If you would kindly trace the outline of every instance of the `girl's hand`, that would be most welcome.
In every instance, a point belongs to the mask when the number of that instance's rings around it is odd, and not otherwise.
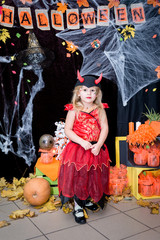
[[[83,140],[80,145],[86,150],[90,150],[88,149],[92,148],[92,144],[89,142],[85,140]]]
[[[96,157],[99,153],[101,148],[99,144],[98,146],[97,142],[96,144],[92,145],[92,149],[91,151]]]

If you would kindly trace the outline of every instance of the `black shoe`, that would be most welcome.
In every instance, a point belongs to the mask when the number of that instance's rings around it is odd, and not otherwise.
[[[80,212],[83,212],[83,209],[79,209],[75,211],[75,209],[73,213],[73,214],[75,218],[75,221],[80,224],[85,224],[86,222],[86,220],[84,216],[82,217],[77,217],[76,214]]]
[[[92,211],[95,212],[99,211],[100,208],[99,207],[96,203],[92,203],[92,205],[86,206],[84,207],[87,208],[87,209]]]

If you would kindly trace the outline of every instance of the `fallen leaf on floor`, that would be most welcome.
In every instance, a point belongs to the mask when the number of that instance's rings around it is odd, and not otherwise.
[[[58,210],[55,206],[54,203],[53,203],[49,201],[50,202],[48,202],[45,204],[44,205],[39,211],[40,212],[45,212],[49,211]]]
[[[138,201],[137,199],[137,204],[143,207],[149,207],[150,203],[148,200],[143,200],[141,197]]]
[[[30,217],[34,217],[35,216],[35,212],[31,211],[29,210],[31,209],[22,209],[24,210],[19,210],[13,211],[11,215],[9,216],[11,219],[15,219],[24,218],[25,216]]]
[[[115,203],[117,203],[123,200],[124,197],[122,196],[111,196],[110,199]]]
[[[36,206],[33,208],[40,209],[39,212],[43,212],[52,211],[58,210],[58,206],[59,207],[62,205],[60,200],[55,200],[57,199],[53,196],[55,195],[52,195],[47,202],[39,206]]]
[[[155,208],[151,208],[151,212],[149,213],[154,214],[159,214],[159,209]]]
[[[0,191],[5,187],[7,186],[7,183],[5,178],[3,177],[1,178],[0,179]]]
[[[10,225],[10,223],[4,220],[2,221],[0,221],[0,228]]]
[[[143,207],[147,207],[151,210],[150,213],[153,214],[159,214],[159,206],[160,206],[158,202],[152,202],[148,200],[143,200],[141,197],[138,201],[137,199],[137,204]]]
[[[73,211],[73,205],[69,202],[68,202],[64,204],[62,208],[63,212],[66,214],[67,214]]]
[[[156,203],[150,202],[150,204],[148,208],[151,209],[151,214],[159,214],[159,203]]]
[[[1,197],[5,198],[6,197],[7,197],[9,201],[14,201],[21,198],[23,195],[23,188],[21,187],[19,187],[14,190],[8,189],[10,190],[2,190],[1,195]]]

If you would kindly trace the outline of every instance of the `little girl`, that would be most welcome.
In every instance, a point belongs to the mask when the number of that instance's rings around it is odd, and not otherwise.
[[[61,164],[58,182],[59,191],[62,203],[62,205],[71,198],[74,198],[75,205],[73,214],[76,222],[82,224],[86,223],[83,210],[85,208],[96,212],[99,208],[99,205],[102,209],[104,206],[105,195],[109,195],[109,155],[107,147],[104,144],[108,134],[108,120],[104,108],[108,108],[108,104],[101,104],[102,94],[100,87],[100,82],[102,78],[102,73],[98,79],[93,76],[88,76],[81,77],[78,70],[78,80],[74,90],[71,104],[67,104],[65,110],[68,110],[65,125],[65,133],[70,140],[70,141],[64,149],[61,155]]]

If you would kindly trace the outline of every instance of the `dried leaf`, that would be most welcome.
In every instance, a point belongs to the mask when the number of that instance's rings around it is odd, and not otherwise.
[[[19,210],[13,211],[11,215],[9,216],[11,219],[15,219],[24,218],[26,216],[31,217],[35,216],[34,212],[31,212],[30,209],[22,209],[24,210]]]
[[[62,13],[66,13],[65,12],[67,9],[68,4],[64,3],[65,4],[61,3],[57,3],[58,9],[57,7],[57,11],[61,11]]]
[[[156,0],[147,0],[147,4],[152,4],[154,6],[152,7],[160,6],[160,2]]]
[[[141,197],[138,201],[137,199],[137,204],[143,207],[149,207],[150,203],[148,200],[143,200]]]
[[[66,41],[67,45],[66,49],[70,52],[73,53],[79,48],[77,46],[73,44],[73,42]]]
[[[6,41],[8,38],[12,38],[10,36],[10,34],[7,29],[3,29],[5,28],[1,29],[0,30],[0,41],[4,41],[2,42],[6,43]]]
[[[62,204],[60,200],[58,200],[54,202],[54,205],[57,207],[61,207]]]
[[[0,221],[0,228],[10,225],[10,223],[4,220],[2,221]]]
[[[7,186],[7,183],[5,178],[3,177],[4,178],[0,178],[0,191],[5,187]]]
[[[159,209],[153,207],[152,209],[151,207],[151,212],[149,213],[154,214],[159,214]]]
[[[89,4],[87,0],[77,0],[77,3],[79,7],[84,6],[85,7],[89,7]]]
[[[114,203],[117,203],[123,200],[124,197],[122,196],[113,196],[112,200],[113,200]]]
[[[23,195],[23,188],[21,187],[19,187],[14,190],[9,190],[11,189],[7,190],[2,190],[1,195],[1,197],[6,197],[9,199],[7,200],[14,201],[21,198]]]
[[[155,208],[158,210],[159,208],[159,203],[151,202],[150,201],[149,207],[150,209]]]
[[[64,204],[62,208],[63,212],[66,214],[67,214],[73,211],[73,205],[70,203],[68,202]]]
[[[32,217],[36,216],[34,211],[30,211],[26,216],[28,217]]]
[[[120,3],[120,1],[118,0],[109,0],[109,2],[108,7],[111,8],[115,6],[116,7],[118,7]]]
[[[55,202],[56,199],[54,195],[52,195],[49,200],[49,201],[54,202]]]
[[[58,209],[56,208],[61,206],[61,202],[57,201],[54,201],[57,199],[53,196],[51,196],[49,200],[44,204],[39,206],[36,206],[33,208],[40,209],[39,212],[44,212],[57,210]]]
[[[50,211],[57,210],[57,207],[56,209],[55,204],[50,201],[45,204],[44,205],[39,211],[40,212],[45,212]]]

